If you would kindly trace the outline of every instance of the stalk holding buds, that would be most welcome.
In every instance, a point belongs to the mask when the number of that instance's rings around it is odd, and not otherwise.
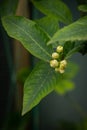
[[[52,54],[52,60],[50,62],[50,66],[56,70],[54,71],[61,73],[62,75],[65,71],[66,65],[67,65],[67,61],[65,59],[61,60],[62,59],[61,56],[63,53],[63,46],[58,46],[55,53],[54,51]]]

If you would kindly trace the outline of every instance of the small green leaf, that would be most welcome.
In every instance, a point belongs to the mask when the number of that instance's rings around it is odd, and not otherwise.
[[[66,79],[70,80],[75,77],[78,72],[79,68],[77,64],[69,61],[68,62],[64,75],[63,74],[64,79],[65,79],[68,80]],[[73,69],[72,70],[72,68],[73,68]]]
[[[55,91],[59,94],[65,94],[67,92],[72,90],[73,88],[74,90],[74,86],[75,87],[73,82],[68,80],[61,80],[55,88]]]
[[[60,77],[58,78],[59,80],[57,82],[56,86],[55,86],[55,90],[58,94],[62,94],[62,95],[72,90],[75,88],[75,85],[74,82],[72,81],[72,78],[74,78],[78,71],[78,66],[75,64],[71,62],[68,62],[65,72],[63,75],[60,75]],[[72,69],[72,68],[74,68]],[[59,79],[60,78],[60,79]]]
[[[56,83],[55,73],[53,69],[52,69],[48,63],[40,62],[34,69],[27,79],[24,86],[24,91],[23,106],[23,110],[22,114],[24,115],[25,113],[29,111],[38,104],[41,100],[42,99],[51,92],[52,92]]]
[[[45,61],[49,62],[49,61],[51,57],[51,47],[48,47],[46,44],[49,39],[49,38],[43,30],[34,22],[30,20],[29,20],[26,18],[19,16],[6,16],[8,17],[4,17],[2,20],[4,27],[6,30],[9,36],[11,36],[11,37],[16,39],[19,40],[28,51],[35,56]]]
[[[61,43],[62,42],[71,41],[75,41],[79,40],[77,41],[85,40],[83,41],[87,40],[87,16],[84,17],[69,25],[57,31],[52,38],[51,41],[48,42],[48,44],[55,43],[57,41],[59,41]]]
[[[38,0],[32,0],[33,3],[37,8],[38,9],[43,13],[48,16],[55,17],[57,18],[64,23],[68,24],[72,22],[72,17],[71,13],[69,9],[64,3],[65,2],[63,2],[59,0],[40,0],[42,1]]]
[[[87,12],[87,4],[83,5],[79,5],[78,8],[79,10],[83,12]]]
[[[59,28],[58,19],[54,17],[52,17],[48,16],[37,20],[36,21],[39,26],[44,29],[44,31],[50,36],[48,37],[52,37],[54,34]]]

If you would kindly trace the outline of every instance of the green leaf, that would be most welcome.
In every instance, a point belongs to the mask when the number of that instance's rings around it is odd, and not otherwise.
[[[10,0],[2,0],[0,3],[0,15],[2,16],[11,15],[16,13],[17,6],[19,1],[17,0],[12,0],[14,1]]]
[[[83,5],[79,5],[78,8],[79,10],[83,12],[87,12],[87,4]]]
[[[33,3],[36,7],[38,9],[43,13],[48,16],[50,16],[54,18],[55,16],[57,18],[64,23],[68,24],[72,22],[72,17],[71,13],[69,9],[62,1],[58,0],[32,0]]]
[[[68,61],[67,68],[66,66],[65,72],[63,76],[63,79],[70,80],[75,77],[78,72],[79,68],[77,64],[70,61]],[[72,68],[73,68],[73,69],[72,70]]]
[[[87,53],[87,41],[76,41],[77,42],[71,43],[69,42],[68,44],[66,43],[66,48],[68,48],[69,51],[68,51],[68,53],[66,52],[65,58],[66,57],[66,59],[67,59],[72,56],[72,54],[74,54],[75,52],[78,52],[81,53],[82,55],[85,55]],[[71,44],[72,48],[69,48]],[[72,44],[75,46],[72,46]],[[70,44],[69,43],[70,43]]]
[[[55,84],[55,91],[59,94],[63,94],[61,95],[65,94],[70,91],[74,89],[75,87],[75,85],[73,81],[72,82],[72,77],[73,79],[76,75],[78,71],[78,67],[77,64],[71,63],[73,62],[68,62],[65,72],[62,76],[61,74],[59,78],[58,77],[59,81],[58,79],[56,86]]]
[[[71,57],[73,53],[74,54],[76,52],[82,52],[83,54],[84,46],[87,47],[85,46],[86,44],[85,42],[84,45],[82,41],[71,42],[69,41],[67,42],[65,42],[64,47],[64,49],[63,54],[65,59],[67,59]],[[84,53],[85,54],[86,53],[86,49]]]
[[[56,83],[55,73],[53,69],[50,67],[48,63],[46,63],[40,62],[34,69],[27,79],[24,86],[24,91],[23,106],[23,110],[22,114],[24,115],[25,113],[29,111],[38,104],[41,100],[42,99],[51,92],[52,92]]]
[[[75,42],[72,42],[68,41],[67,43],[66,41],[63,47],[64,49],[63,50],[63,54],[65,58],[70,57],[72,52],[75,47]]]
[[[86,16],[69,25],[57,31],[52,38],[51,41],[48,42],[48,44],[55,43],[57,41],[59,41],[61,45],[61,42],[72,41],[78,41],[76,40],[80,41],[83,40],[87,40],[87,16]]]
[[[54,17],[55,18],[48,16],[37,20],[36,21],[39,26],[44,29],[44,31],[50,36],[48,37],[52,37],[55,32],[59,29],[58,19]]]
[[[61,80],[55,88],[55,91],[59,94],[64,94],[69,91],[74,89],[74,87],[75,87],[73,82],[68,80]]]
[[[55,91],[57,91],[57,93],[62,94],[63,94],[73,89],[74,89],[74,84],[71,80],[75,75],[77,71],[77,66],[74,64],[69,63],[69,65],[67,67],[66,72],[62,75],[58,73],[55,72],[54,69],[52,69],[48,63],[40,62],[34,69],[29,76],[26,81],[24,86],[24,90],[23,105],[23,109],[22,113],[23,115],[29,111],[34,107],[46,96],[51,92],[54,90]],[[71,69],[72,68],[74,69]]]
[[[28,51],[35,56],[45,61],[49,62],[49,61],[51,57],[51,47],[48,47],[46,44],[49,39],[45,32],[34,22],[30,20],[29,20],[26,18],[19,16],[7,16],[9,17],[4,17],[2,20],[4,27],[6,30],[9,36],[18,40],[19,40]]]
[[[67,41],[69,42],[64,42],[66,43],[62,46],[64,47],[63,52],[63,57],[66,59],[70,58],[75,52],[78,52],[82,54],[83,55],[85,55],[87,52],[87,41],[77,41],[73,42]]]

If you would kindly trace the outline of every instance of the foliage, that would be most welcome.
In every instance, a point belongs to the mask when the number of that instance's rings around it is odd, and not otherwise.
[[[35,20],[30,20],[24,17],[11,15],[9,17],[6,13],[6,16],[2,17],[2,21],[3,25],[9,36],[16,39],[20,41],[23,46],[33,55],[41,60],[31,73],[25,82],[24,89],[23,109],[22,113],[23,115],[29,111],[34,107],[47,95],[54,90],[58,93],[63,94],[74,88],[74,84],[71,79],[72,79],[73,75],[75,76],[76,69],[73,68],[73,71],[71,65],[67,64],[65,72],[64,74],[60,74],[59,72],[55,72],[53,68],[51,68],[49,63],[52,57],[51,56],[57,46],[61,45],[63,47],[63,51],[64,52],[60,53],[60,58],[58,59],[59,63],[59,65],[61,61],[65,59],[67,60],[73,53],[78,52],[85,54],[87,53],[87,43],[86,45],[87,37],[87,16],[85,16],[81,18],[76,21],[72,21],[72,14],[70,10],[66,4],[60,0],[54,0],[56,1],[50,0],[32,0],[32,2],[36,8],[44,14],[43,18],[33,21]],[[67,25],[61,28],[60,26],[60,22],[65,24]],[[83,10],[81,7],[79,8]],[[74,64],[73,67],[75,66]]]
[[[83,12],[87,12],[87,4],[83,5],[80,5],[78,8],[79,10]]]
[[[35,56],[43,60],[48,61],[49,61],[49,60],[51,57],[51,47],[47,46],[46,44],[49,39],[49,37],[45,34],[46,33],[42,31],[44,30],[40,30],[42,29],[38,26],[37,25],[36,23],[30,20],[27,20],[27,19],[20,16],[8,16],[3,18],[3,23],[6,29],[9,30],[8,34],[12,37],[17,39],[22,43],[25,48]]]
[[[58,30],[54,35],[50,41],[51,42],[53,43],[57,41],[61,42],[65,41],[63,42],[70,41],[78,41],[76,40],[80,41],[83,40],[83,41],[87,40],[87,16],[84,17],[73,23],[67,26],[62,29]]]
[[[18,0],[13,1],[13,2],[10,0],[3,0],[1,1],[0,2],[0,16],[12,15],[16,13],[16,9],[18,4]]]

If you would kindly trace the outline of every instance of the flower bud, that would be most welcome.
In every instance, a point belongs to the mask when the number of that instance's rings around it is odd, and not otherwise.
[[[62,74],[66,71],[63,69],[59,68],[55,68],[55,71],[60,73]]]
[[[53,59],[55,60],[51,60],[50,62],[50,66],[54,68],[58,66],[58,64],[59,64],[57,60]]]
[[[64,69],[59,69],[59,71],[62,75],[65,71]]]
[[[63,46],[60,45],[58,46],[56,51],[59,53],[63,52]]]
[[[55,53],[52,53],[52,58],[55,59],[59,58],[59,54],[57,52],[53,52]]]
[[[60,68],[64,67],[65,68],[67,64],[67,61],[66,60],[62,60],[60,63]]]

